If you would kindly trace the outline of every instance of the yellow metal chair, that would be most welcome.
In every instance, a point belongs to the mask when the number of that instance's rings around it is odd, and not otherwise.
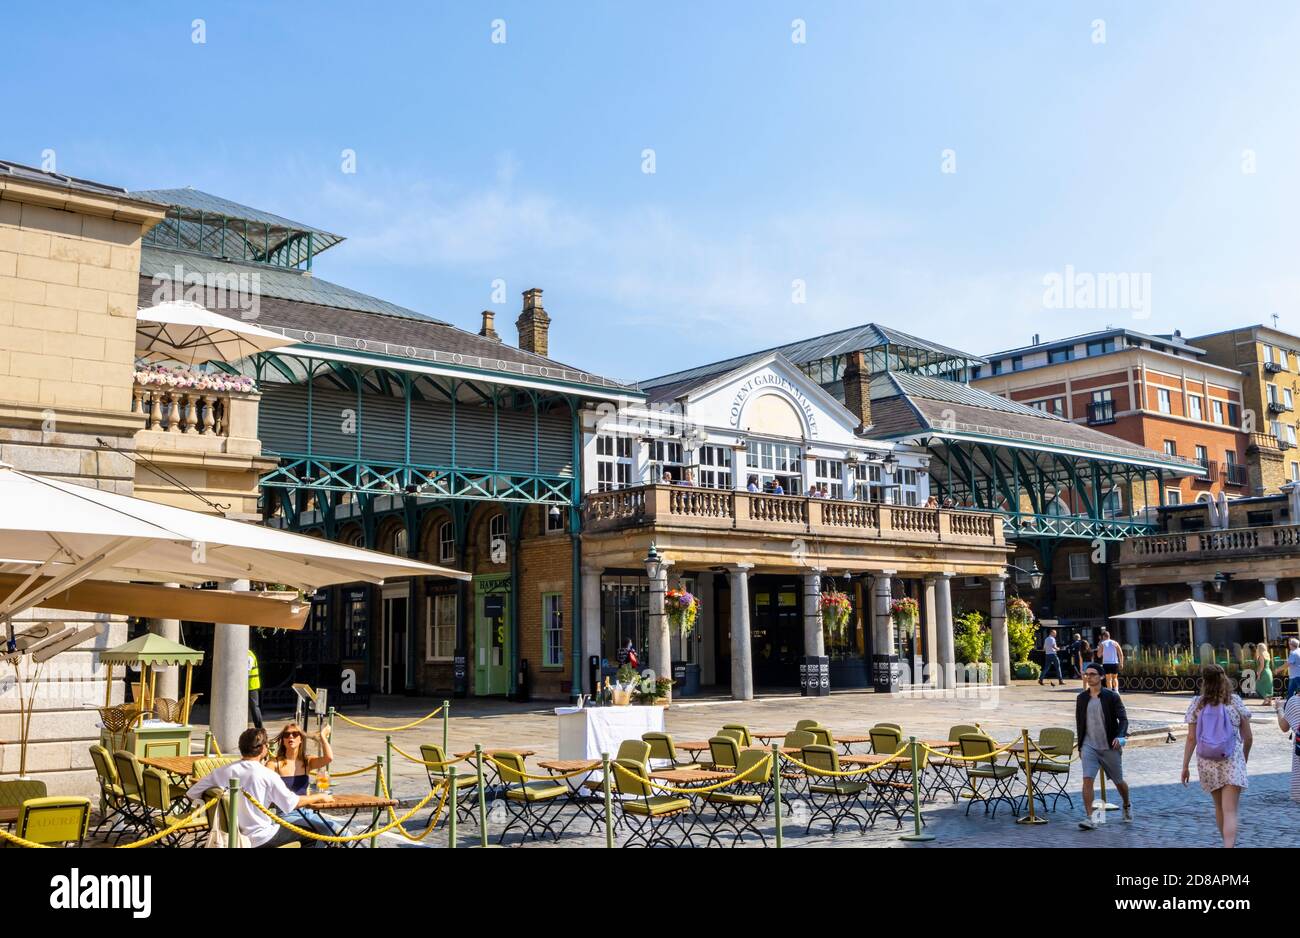
[[[478,774],[471,767],[472,763],[462,763],[457,766],[456,789],[451,795],[460,821],[476,821],[476,816]],[[448,762],[446,754],[442,747],[436,744],[422,744],[420,748],[421,759],[426,762],[443,763]],[[425,767],[430,788],[435,788],[449,780],[448,766],[426,766]]]
[[[615,790],[619,794],[618,805],[629,834],[622,846],[642,846],[646,847],[665,846],[674,847],[689,843],[691,827],[682,825],[691,812],[691,803],[687,798],[678,795],[660,794],[640,779],[645,777],[645,767],[634,762],[615,760],[614,764],[627,771],[611,768]],[[670,829],[678,831],[680,835],[675,841],[669,834]]]
[[[810,766],[808,792],[811,810],[806,831],[810,833],[813,824],[820,817],[830,821],[832,835],[837,832],[839,825],[850,819],[863,833],[874,820],[875,810],[862,799],[872,788],[871,782],[828,774],[841,772],[837,753],[833,746],[814,744],[803,748],[801,761]],[[858,814],[857,808],[861,808],[866,817]]]
[[[14,833],[19,837],[37,843],[55,846],[73,845],[81,846],[88,832],[91,801],[83,797],[54,796],[28,799],[22,804]],[[16,846],[8,841],[4,841],[6,847]]]
[[[650,732],[642,735],[642,740],[649,745],[648,760],[667,763],[663,768],[675,768],[682,769],[699,768],[698,764],[692,760],[680,760],[676,751],[671,735],[661,732]]]
[[[795,730],[803,731],[821,725],[818,720],[810,719],[800,719],[795,725]]]
[[[153,833],[164,830],[170,831],[158,842],[167,846],[182,846],[187,837],[191,839],[191,845],[196,846],[208,831],[208,820],[202,815],[186,820],[193,807],[187,807],[183,813],[177,813],[176,803],[170,794],[174,788],[165,772],[157,768],[145,767],[142,773],[142,797]]]
[[[734,771],[739,762],[740,752],[740,745],[734,730],[731,734],[723,734],[710,738],[709,743],[710,748],[711,768],[716,771]]]
[[[101,818],[94,831],[96,837],[103,825],[112,821],[109,825],[110,834],[116,827],[119,819],[123,822],[124,828],[130,825],[123,809],[125,795],[117,775],[112,756],[107,749],[100,745],[91,745],[89,750],[95,770],[100,791],[100,810]],[[119,832],[119,840],[123,832]]]
[[[753,745],[751,733],[746,725],[730,723],[723,726],[719,735],[732,735],[727,731],[738,731],[740,735],[738,742],[743,749]]]
[[[709,830],[710,839],[720,845],[719,831],[725,828],[732,833],[732,847],[739,846],[747,832],[756,835],[762,845],[766,847],[766,839],[755,823],[764,816],[767,802],[772,792],[772,755],[770,751],[748,749],[741,752],[736,772],[738,776],[750,772],[744,779],[728,787],[704,794],[703,801],[715,811],[714,823]],[[766,768],[758,767],[766,762]]]
[[[1065,797],[1072,808],[1073,804],[1068,788],[1075,742],[1075,734],[1073,730],[1061,727],[1048,727],[1040,731],[1037,744],[1042,753],[1036,751],[1029,762],[1033,771],[1036,796],[1041,799],[1045,810],[1047,809],[1046,798],[1050,796],[1052,800],[1051,810],[1055,811],[1056,805],[1061,797]]]
[[[523,839],[539,839],[541,831],[546,831],[558,842],[559,832],[551,825],[568,801],[569,789],[563,781],[527,780],[524,758],[516,753],[495,753],[494,758],[502,783],[507,786],[502,800],[512,817],[500,834],[497,843],[503,843],[508,832],[517,827],[523,827]]]
[[[965,734],[960,737],[961,754],[965,757],[985,757],[966,762],[966,776],[972,796],[966,812],[967,816],[972,805],[978,801],[983,802],[986,815],[992,805],[992,816],[996,817],[997,803],[1005,801],[1014,812],[1017,800],[1011,789],[1012,782],[1019,776],[1019,768],[1014,765],[998,765],[992,753],[996,746],[995,741],[983,734]]]

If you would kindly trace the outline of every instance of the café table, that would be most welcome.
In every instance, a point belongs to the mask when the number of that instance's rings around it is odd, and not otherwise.
[[[568,802],[576,807],[577,811],[560,829],[560,836],[573,821],[584,816],[590,820],[589,834],[595,831],[604,821],[603,806],[603,779],[598,781],[594,778],[599,772],[593,771],[561,779],[569,787]],[[538,765],[553,776],[561,776],[587,769],[600,770],[601,761],[588,759],[558,760],[539,760]],[[595,793],[598,789],[602,795],[599,799]]]
[[[21,806],[14,806],[10,807],[0,807],[0,825],[11,826],[15,824],[18,819],[21,810]]]
[[[832,732],[832,736],[836,743],[842,746],[845,755],[851,754],[851,749],[852,745],[863,744],[868,744],[872,741],[870,735],[866,734],[858,734],[850,733],[840,734]]]
[[[537,754],[535,749],[520,749],[502,748],[483,749],[483,778],[487,799],[491,801],[499,797],[503,797],[507,786],[501,778],[499,767],[487,757],[496,757],[504,753],[516,754],[525,760]],[[458,759],[467,758],[470,767],[477,769],[474,750],[466,752],[455,753],[454,757]]]
[[[313,804],[309,810],[322,813],[348,813],[348,818],[342,825],[344,834],[354,835],[368,833],[380,826],[385,813],[382,809],[397,806],[398,802],[394,799],[362,794],[341,794],[334,794],[332,801]],[[323,826],[313,823],[308,815],[300,826],[320,834],[329,835],[334,833]],[[322,842],[324,846],[337,847],[355,847],[370,846],[371,840],[357,840],[341,843]],[[363,824],[358,831],[350,828],[360,813],[368,809],[372,812],[369,822]]]
[[[670,769],[652,771],[648,776],[651,780],[665,783],[677,788],[707,787],[732,778],[733,772],[724,770]],[[704,800],[695,796],[680,795],[691,800],[692,821],[684,830],[684,841],[694,846],[692,838],[696,827],[703,821]],[[720,846],[716,838],[707,829],[704,831],[708,844]],[[679,793],[656,790],[656,794],[674,796]],[[761,749],[766,747],[750,747]]]
[[[902,781],[898,776],[908,762],[905,756],[896,757],[892,754],[876,754],[840,756],[838,760],[841,770],[856,768],[864,769],[862,779],[871,784],[877,795],[877,810],[887,810],[901,825],[903,816],[910,812],[911,806],[907,796],[911,791],[911,783]],[[883,769],[875,767],[888,765]]]
[[[710,751],[710,743],[706,740],[696,740],[678,741],[674,740],[674,749],[681,750],[690,753],[693,761],[699,761],[699,753]]]

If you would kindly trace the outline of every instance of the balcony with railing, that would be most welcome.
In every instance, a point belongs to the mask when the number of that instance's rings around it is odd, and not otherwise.
[[[1292,411],[1293,407],[1292,403],[1276,400],[1270,400],[1267,405],[1267,409],[1270,414],[1278,414]]]
[[[1300,554],[1300,525],[1270,525],[1131,537],[1125,541],[1119,563],[1157,563],[1175,561],[1249,560],[1254,557],[1282,554]]]
[[[597,533],[655,526],[765,534],[810,534],[828,537],[869,538],[932,543],[938,542],[998,547],[1004,543],[1001,517],[992,513],[792,496],[780,496],[729,490],[667,485],[646,485],[586,495],[583,508],[585,532]]]
[[[1114,401],[1090,402],[1087,406],[1087,424],[1092,425],[1100,425],[1115,423],[1115,412]]]
[[[1224,484],[1235,486],[1246,486],[1249,482],[1249,471],[1247,466],[1242,464],[1229,463],[1224,465],[1223,470],[1223,476]]]

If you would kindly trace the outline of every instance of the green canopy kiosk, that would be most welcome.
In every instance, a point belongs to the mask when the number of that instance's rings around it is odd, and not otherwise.
[[[101,732],[101,743],[110,749],[123,748],[145,757],[189,755],[191,730],[189,719],[193,666],[203,662],[203,652],[179,644],[156,634],[146,633],[124,644],[100,653],[100,661],[107,665],[104,727]],[[179,703],[178,723],[166,722],[152,725],[144,723],[144,717],[155,706],[156,668],[181,665],[185,667],[184,695]],[[139,668],[141,672],[140,686],[141,692],[137,700],[137,709],[123,727],[114,727],[107,711],[123,709],[111,707],[111,689],[114,667],[118,665]]]

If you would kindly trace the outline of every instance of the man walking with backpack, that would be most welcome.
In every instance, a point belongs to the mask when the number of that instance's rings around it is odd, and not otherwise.
[[[1076,699],[1076,727],[1083,772],[1082,798],[1085,815],[1079,826],[1084,830],[1092,830],[1096,826],[1093,820],[1093,784],[1097,773],[1104,770],[1123,798],[1123,821],[1132,822],[1129,786],[1123,781],[1122,752],[1128,732],[1127,714],[1119,694],[1102,686],[1102,668],[1094,662],[1086,665],[1084,675],[1088,686]]]

